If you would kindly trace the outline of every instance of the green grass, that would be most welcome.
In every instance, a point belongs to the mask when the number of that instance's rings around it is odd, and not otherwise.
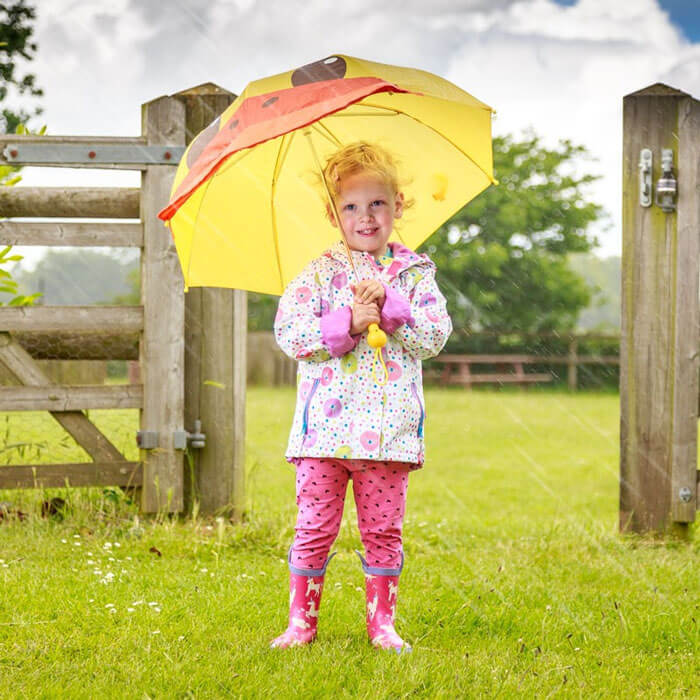
[[[283,458],[294,398],[292,390],[252,389],[248,398],[248,513],[242,526],[214,520],[140,519],[119,492],[99,489],[0,491],[0,501],[10,501],[29,515],[0,525],[0,680],[6,697],[135,698],[304,697],[510,697],[663,698],[700,696],[700,583],[698,538],[692,527],[689,542],[618,535],[619,399],[616,395],[555,392],[427,390],[427,463],[410,477],[404,535],[406,565],[401,579],[397,628],[414,646],[413,654],[400,656],[371,649],[365,636],[361,569],[352,549],[360,544],[351,494],[326,580],[317,642],[308,649],[270,650],[266,643],[286,626],[287,594],[286,550],[292,538],[295,509],[293,471]],[[0,443],[29,442],[21,459],[16,448],[0,452],[0,463],[85,460],[46,413],[0,415]],[[134,460],[137,411],[90,411],[90,416]],[[64,521],[40,518],[40,501],[57,495],[67,499],[69,512]]]

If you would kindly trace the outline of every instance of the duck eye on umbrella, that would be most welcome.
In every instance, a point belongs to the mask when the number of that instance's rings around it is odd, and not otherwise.
[[[315,82],[344,78],[347,70],[347,65],[345,61],[342,57],[334,56],[329,57],[306,65],[299,68],[294,71],[291,77],[292,86],[297,86]]]

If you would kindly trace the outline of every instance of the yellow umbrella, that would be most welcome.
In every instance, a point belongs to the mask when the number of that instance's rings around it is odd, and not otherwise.
[[[412,179],[402,191],[417,204],[405,212],[399,229],[391,237],[414,250],[454,213],[496,180],[493,176],[491,132],[491,108],[446,80],[424,71],[377,63],[337,54],[303,67],[250,83],[234,102],[190,143],[177,169],[169,204],[157,215],[169,225],[183,270],[185,289],[192,286],[228,287],[279,295],[308,262],[337,240],[339,231],[327,219],[321,191],[315,181],[324,161],[343,145],[360,140],[379,143],[397,157],[401,171]]]

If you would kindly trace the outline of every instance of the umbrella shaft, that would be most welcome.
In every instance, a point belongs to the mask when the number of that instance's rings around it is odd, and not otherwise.
[[[310,130],[305,130],[304,134],[307,138],[314,158],[321,175],[321,179],[323,183],[327,196],[330,202],[337,225],[341,233],[341,238],[345,246],[349,261],[355,276],[356,284],[360,281],[359,276],[355,267],[353,257],[342,228],[341,220],[338,214],[335,201],[331,194],[321,165],[312,141]]]

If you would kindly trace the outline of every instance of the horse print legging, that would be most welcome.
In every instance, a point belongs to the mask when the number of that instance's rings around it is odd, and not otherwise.
[[[352,478],[359,528],[368,566],[379,569],[398,570],[402,563],[402,527],[405,508],[408,474],[413,465],[405,462],[349,460],[329,458],[296,458],[296,501],[298,508],[294,540],[289,555],[289,563],[296,570],[318,570],[324,567],[331,547],[337,536],[341,522],[348,479]]]

